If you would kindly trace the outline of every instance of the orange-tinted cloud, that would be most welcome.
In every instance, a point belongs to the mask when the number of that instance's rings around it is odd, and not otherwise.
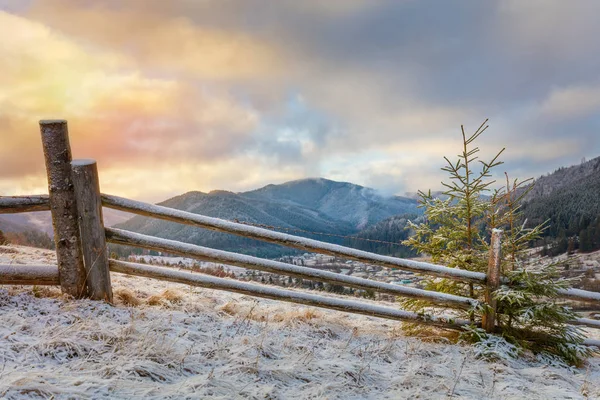
[[[580,2],[577,7],[559,1],[444,3],[431,7],[428,2],[343,0],[322,1],[134,0],[35,0],[13,3],[12,14],[0,13],[0,194],[32,192],[45,187],[37,121],[42,118],[67,118],[75,156],[97,158],[105,191],[156,199],[179,192],[217,188],[240,190],[264,183],[315,175],[383,187],[387,181],[392,191],[439,186],[441,155],[456,152],[454,143],[460,143],[460,124],[475,127],[486,117],[491,117],[491,129],[479,144],[492,151],[507,146],[506,158],[534,170],[525,176],[542,173],[568,162],[597,155],[598,88],[600,65],[597,19],[599,2]]]
[[[170,184],[179,182],[182,188],[187,187],[192,178],[174,172],[154,173],[152,167],[181,169],[187,161],[204,172],[193,177],[193,188],[206,188],[210,177],[218,174],[207,173],[206,169],[215,168],[221,158],[233,156],[257,126],[257,117],[253,109],[241,105],[226,92],[215,90],[209,93],[201,86],[195,86],[183,79],[150,77],[127,57],[104,49],[89,50],[78,41],[32,20],[0,11],[0,46],[2,50],[3,70],[0,76],[0,129],[3,137],[0,152],[0,193],[11,194],[43,189],[45,176],[37,120],[45,118],[64,118],[68,120],[74,156],[96,158],[103,169],[110,171],[117,166],[141,179],[145,170],[146,179],[162,176]],[[118,178],[118,174],[113,174],[117,188],[132,191],[134,181]],[[145,193],[162,193],[166,182],[155,180],[157,188],[146,187]],[[127,185],[118,184],[127,180]]]
[[[196,25],[185,15],[180,14],[185,10],[179,8],[194,3],[177,1],[169,2],[144,1],[122,2],[85,2],[65,0],[36,2],[27,13],[30,17],[93,46],[117,51],[139,68],[152,71],[167,71],[181,78],[187,75],[199,78],[216,79],[244,79],[277,71],[278,58],[272,49],[243,32],[238,32]],[[168,15],[171,8],[177,12],[173,15]]]

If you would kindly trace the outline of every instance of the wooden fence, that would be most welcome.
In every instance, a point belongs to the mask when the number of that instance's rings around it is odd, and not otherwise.
[[[428,263],[380,255],[328,243],[178,210],[100,193],[97,165],[94,160],[72,160],[66,120],[42,120],[40,126],[48,179],[49,195],[0,197],[0,214],[51,210],[58,266],[44,266],[0,265],[0,284],[60,285],[63,292],[77,298],[85,297],[113,302],[110,272],[140,276],[289,302],[402,321],[414,322],[452,329],[459,329],[474,322],[447,316],[437,316],[411,312],[350,299],[335,298],[309,293],[272,287],[165,268],[109,259],[107,242],[144,248],[229,265],[399,296],[426,300],[441,307],[485,310],[482,321],[476,323],[489,332],[497,331],[495,302],[492,294],[503,282],[500,273],[500,250],[502,231],[493,230],[488,269],[487,273],[472,272]],[[336,256],[369,264],[404,270],[435,277],[457,280],[481,286],[485,289],[484,305],[475,299],[381,282],[270,260],[149,236],[103,226],[102,211],[104,207],[246,237],[312,252]],[[559,291],[561,297],[600,305],[600,293],[574,289]],[[600,321],[578,317],[572,324],[600,328]],[[600,341],[588,339],[587,344],[600,346]]]

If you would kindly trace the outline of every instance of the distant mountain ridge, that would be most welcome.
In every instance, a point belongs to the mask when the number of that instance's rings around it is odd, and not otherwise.
[[[217,189],[208,193],[193,191],[165,200],[161,205],[205,215],[252,224],[266,225],[280,231],[383,253],[401,255],[407,250],[400,247],[370,242],[364,239],[396,242],[406,238],[405,221],[423,213],[417,206],[417,196],[381,196],[373,189],[346,182],[338,182],[322,178],[309,178],[278,184],[271,184],[258,189],[236,193]],[[600,156],[577,165],[560,168],[535,180],[533,188],[526,198],[522,209],[529,226],[550,220],[543,243],[558,252],[567,247],[588,251],[600,248]],[[126,221],[127,214],[105,208],[105,224],[109,226],[122,222],[115,226],[138,232],[216,248],[269,257],[276,257],[290,250],[281,247],[235,236],[138,216]],[[52,233],[49,212],[0,215],[0,229],[9,232],[41,231]],[[345,241],[338,235],[355,237]],[[311,234],[302,231],[316,232]]]
[[[545,196],[549,196],[554,192],[562,189],[572,187],[581,183],[585,184],[590,178],[600,176],[600,157],[595,158],[569,167],[562,167],[549,174],[542,176],[535,180],[533,188],[527,196],[526,201]]]
[[[49,211],[42,211],[38,212],[32,212],[12,214],[4,214],[0,215],[0,229],[11,243],[44,248],[53,248],[53,230],[51,216]],[[116,223],[125,221],[130,218],[130,215],[116,210],[104,209],[103,213],[105,226],[110,226]]]
[[[252,191],[236,193],[220,190],[207,193],[199,192],[189,192],[164,201],[160,205],[183,210],[194,213],[253,224],[258,224],[270,226],[299,235],[341,244],[341,239],[331,236],[301,232],[306,231],[337,235],[350,235],[393,215],[418,212],[416,200],[397,196],[385,197],[378,194],[376,190],[345,182],[338,182],[320,178],[309,178],[276,185],[269,185]],[[281,247],[222,233],[137,216],[126,222],[117,226],[131,231],[227,250],[270,257],[279,255],[286,252]]]
[[[27,212],[29,213],[7,214],[0,215],[0,229],[9,232],[23,232],[33,230],[43,232],[52,235],[52,224],[50,214],[50,212]]]
[[[7,232],[24,232],[30,229],[28,226],[19,223],[3,217],[0,217],[0,231]]]
[[[243,197],[276,202],[280,204],[288,204],[316,210],[334,219],[347,222],[359,230],[390,216],[408,212],[416,212],[416,203],[414,199],[398,196],[385,197],[380,195],[373,189],[346,182],[338,182],[322,178],[309,178],[284,183],[279,185],[269,185],[256,190],[243,193]]]

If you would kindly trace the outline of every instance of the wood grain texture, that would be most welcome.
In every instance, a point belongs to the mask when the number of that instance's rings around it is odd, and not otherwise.
[[[71,152],[66,121],[58,120],[41,120],[40,125],[41,135],[48,179],[49,199],[56,249],[61,288],[63,292],[77,298],[83,297],[86,293],[85,274],[77,216],[77,207],[71,175]]]
[[[407,321],[430,325],[448,329],[461,330],[463,326],[470,325],[469,321],[449,317],[421,314],[354,300],[329,297],[298,291],[287,290],[205,275],[179,271],[171,269],[115,260],[110,259],[110,271],[126,274],[175,282],[200,287],[244,294],[256,297],[283,301],[352,313],[400,321]]]
[[[486,331],[490,333],[494,332],[496,319],[497,303],[494,297],[494,293],[498,288],[500,284],[501,274],[501,245],[502,231],[497,229],[493,229],[491,239],[487,275],[487,280],[485,290],[485,301],[488,306],[488,308],[482,317],[482,326]]]
[[[487,277],[484,273],[469,271],[423,262],[381,255],[333,244],[273,231],[197,214],[109,195],[103,194],[102,199],[103,205],[107,207],[146,216],[199,227],[216,231],[228,233],[316,253],[331,255],[375,265],[391,268],[395,268],[428,275],[462,281],[478,283],[485,283]]]
[[[50,211],[49,195],[32,195],[30,196],[0,196],[0,214],[7,214],[40,211]]]
[[[0,284],[5,285],[59,285],[59,273],[57,265],[30,265],[0,264]]]
[[[86,274],[87,295],[92,299],[112,302],[113,298],[108,262],[108,251],[105,239],[105,232],[102,215],[102,207],[100,197],[99,181],[96,160],[76,160],[71,163],[72,167],[72,176],[76,199],[83,257]]]
[[[435,304],[450,307],[464,309],[476,308],[479,304],[478,300],[470,298],[370,280],[307,267],[299,266],[272,260],[265,259],[175,241],[107,227],[106,232],[107,241],[117,244],[139,247],[202,260],[236,266],[244,268],[334,284],[361,289],[371,289],[381,293],[385,293],[405,297],[426,300]]]

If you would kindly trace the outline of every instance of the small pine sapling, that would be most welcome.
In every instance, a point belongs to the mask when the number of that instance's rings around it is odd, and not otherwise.
[[[546,223],[527,229],[521,210],[522,202],[533,186],[532,180],[511,181],[506,174],[506,188],[492,189],[494,182],[491,178],[492,169],[502,164],[499,158],[505,149],[500,150],[489,162],[478,160],[479,149],[472,144],[487,128],[487,120],[468,138],[462,126],[463,148],[455,163],[445,157],[447,165],[441,169],[449,174],[450,183],[442,183],[446,188],[442,198],[420,191],[420,206],[424,208],[425,222],[408,224],[415,234],[402,243],[430,257],[434,263],[472,271],[487,272],[491,229],[502,229],[505,233],[502,245],[502,268],[503,284],[494,294],[497,304],[497,326],[499,335],[488,334],[474,323],[486,311],[485,306],[456,313],[474,322],[461,336],[464,341],[475,343],[476,353],[487,358],[514,356],[528,349],[576,366],[592,353],[583,343],[583,330],[567,323],[576,317],[570,308],[557,301],[558,290],[572,285],[570,280],[560,278],[552,267],[530,271],[527,266],[529,244],[540,238]],[[484,302],[484,287],[446,279],[435,278],[422,281],[425,289],[474,298]],[[404,308],[420,312],[435,312],[439,310],[430,303],[422,300],[407,299],[402,301]],[[428,329],[407,323],[406,330],[410,333],[422,333]],[[477,161],[480,168],[476,170]]]
[[[503,163],[498,160],[504,149],[499,152],[488,162],[478,159],[479,148],[471,145],[487,128],[487,120],[468,138],[462,126],[463,148],[455,163],[444,157],[447,165],[441,169],[450,175],[450,183],[441,182],[448,189],[443,193],[444,198],[433,196],[431,192],[426,193],[419,191],[420,207],[424,208],[425,222],[417,224],[409,222],[409,228],[415,232],[404,244],[413,248],[419,253],[429,255],[434,263],[472,271],[484,272],[487,268],[487,256],[489,249],[485,219],[491,208],[491,203],[485,196],[494,182],[490,177],[493,168]],[[424,289],[481,299],[484,288],[468,283],[445,279],[428,279],[423,281]],[[409,299],[402,302],[405,307],[412,310],[421,310],[432,305],[426,301]],[[473,309],[466,313],[473,319]],[[477,163],[481,167],[476,171]]]

